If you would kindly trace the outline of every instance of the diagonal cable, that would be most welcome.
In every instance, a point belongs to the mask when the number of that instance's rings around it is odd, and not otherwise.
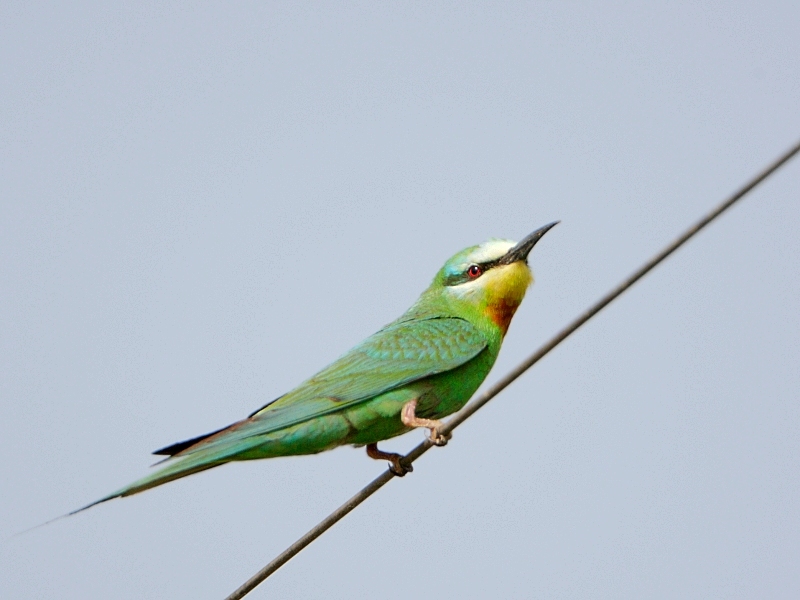
[[[580,327],[614,300],[691,238],[771,175],[800,151],[800,141],[765,168],[737,191],[690,227],[676,239],[589,308],[500,380],[451,418],[441,430],[441,434],[449,434]],[[380,475],[290,546],[224,600],[240,600],[272,574],[331,527],[396,476],[388,469]],[[434,446],[429,440],[425,440],[404,456],[403,463],[409,465]]]

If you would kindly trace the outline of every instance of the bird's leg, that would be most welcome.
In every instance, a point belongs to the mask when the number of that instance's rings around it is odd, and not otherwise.
[[[390,463],[390,470],[396,475],[400,477],[404,476],[407,473],[413,471],[413,465],[405,465],[400,461],[404,458],[401,454],[385,452],[378,449],[377,443],[373,443],[366,446],[366,450],[369,457],[378,460],[388,460]]]
[[[442,421],[422,418],[416,416],[415,412],[418,400],[414,399],[406,403],[401,410],[401,420],[407,427],[425,427],[429,429],[430,433],[430,441],[437,446],[445,446],[452,436],[451,434],[444,435],[439,431],[444,425]]]

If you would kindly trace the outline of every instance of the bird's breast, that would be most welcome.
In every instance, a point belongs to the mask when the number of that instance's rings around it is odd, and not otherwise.
[[[520,303],[511,300],[501,299],[488,305],[486,309],[486,313],[489,317],[502,331],[503,335],[505,335],[512,319]]]

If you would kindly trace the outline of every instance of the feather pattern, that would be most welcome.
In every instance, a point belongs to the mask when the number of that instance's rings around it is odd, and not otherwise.
[[[187,456],[197,452],[230,447],[248,438],[274,432],[328,414],[346,409],[396,388],[423,378],[454,369],[472,359],[487,346],[487,340],[481,332],[466,320],[458,318],[428,318],[394,323],[380,330],[298,387],[254,414],[251,418],[240,422],[182,451],[176,456]]]

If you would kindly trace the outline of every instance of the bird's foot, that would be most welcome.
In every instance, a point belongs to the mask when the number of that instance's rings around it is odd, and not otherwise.
[[[413,465],[409,464],[404,464],[402,455],[395,455],[398,457],[390,462],[389,470],[395,475],[399,477],[402,477],[409,473],[413,471]]]
[[[428,439],[436,446],[442,447],[446,445],[452,437],[452,433],[443,434],[440,430],[443,424],[439,424],[441,425],[430,428],[430,434]]]
[[[416,416],[415,412],[417,404],[417,399],[407,402],[403,407],[401,413],[401,420],[403,424],[409,427],[425,427],[429,429],[430,433],[428,438],[435,446],[444,446],[451,439],[452,434],[442,434],[441,429],[445,426],[441,420],[421,418]]]
[[[406,474],[413,471],[413,466],[410,464],[404,464],[402,455],[395,453],[384,452],[378,449],[377,442],[366,446],[367,453],[369,457],[378,460],[388,460],[390,464],[389,468],[392,473],[399,477],[403,477]]]

